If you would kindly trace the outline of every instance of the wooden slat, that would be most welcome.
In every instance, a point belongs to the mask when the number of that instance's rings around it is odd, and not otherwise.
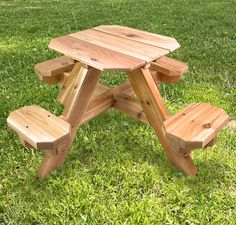
[[[60,56],[62,57],[59,57],[42,62],[35,65],[35,70],[40,76],[47,77],[51,77],[62,74],[67,71],[73,70],[72,69],[74,65],[74,60],[71,59],[71,58],[64,56]]]
[[[211,105],[204,103],[192,103],[179,112],[175,115],[171,117],[164,122],[164,126],[166,131],[166,136],[171,143],[175,145],[177,150],[187,153],[194,149],[198,148],[202,148],[209,144],[215,138],[217,134],[228,122],[229,117],[223,110]]]
[[[169,52],[168,50],[153,46],[145,44],[131,40],[126,39],[94,30],[90,29],[88,30],[82,31],[68,35],[76,38],[96,45],[102,47],[113,50],[113,51],[117,52],[148,62],[150,62],[160,57],[165,55]]]
[[[165,76],[178,76],[182,75],[186,72],[188,71],[188,66],[186,63],[167,57],[163,56],[154,62],[151,63],[151,69],[155,70],[161,73]]]
[[[93,29],[101,31],[110,34],[125,38],[125,39],[134,40],[138,42],[144,43],[147,44],[166,49],[170,51],[174,51],[180,47],[179,43],[173,38],[156,34],[131,28],[122,26],[114,25],[103,25],[93,28]]]
[[[131,71],[145,64],[145,61],[134,58],[102,47],[83,41],[71,36],[64,36],[52,39],[49,45],[49,48],[53,49],[66,55],[76,60],[98,69],[102,71],[105,70],[114,70]]]
[[[59,144],[70,140],[70,124],[69,124],[60,118],[56,116],[44,109],[38,106],[34,105],[32,106],[27,106],[19,109],[15,111],[10,114],[7,120],[9,126],[18,133],[21,138],[37,149],[41,148],[46,149],[55,149]]]

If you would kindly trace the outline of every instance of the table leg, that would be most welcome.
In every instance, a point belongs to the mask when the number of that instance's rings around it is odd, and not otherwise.
[[[74,68],[72,72],[75,76],[67,86],[69,88],[67,92],[69,96],[69,99],[67,96],[63,96],[67,99],[63,114],[63,118],[69,123],[71,124],[71,138],[70,143],[62,144],[58,149],[54,150],[44,150],[44,157],[39,169],[38,175],[41,177],[45,177],[52,171],[58,169],[61,164],[63,163],[72,143],[82,119],[84,114],[85,113],[90,101],[90,99],[98,83],[101,71],[85,65],[77,63]],[[65,90],[62,91],[65,92]]]
[[[140,68],[136,70],[129,73],[128,74],[129,79],[132,86],[136,94],[139,98],[141,102],[143,109],[150,124],[154,129],[162,145],[167,156],[172,164],[177,167],[181,169],[188,175],[194,176],[196,174],[197,170],[193,163],[190,155],[186,156],[180,153],[175,153],[167,143],[165,137],[165,130],[163,126],[163,122],[170,116],[166,108],[153,78],[149,70],[144,68]]]

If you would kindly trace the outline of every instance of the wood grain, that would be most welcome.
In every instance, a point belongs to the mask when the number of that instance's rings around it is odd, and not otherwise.
[[[61,57],[54,58],[40,63],[36,64],[34,70],[35,68],[36,73],[37,73],[42,76],[45,76],[50,77],[62,74],[67,71],[73,70],[72,69],[74,65],[74,60],[68,57],[64,56],[59,56]]]
[[[71,99],[67,106],[65,106],[65,108],[63,112],[63,115],[66,121],[70,123],[72,127],[72,138],[79,126],[89,104],[91,98],[94,92],[99,81],[99,76],[100,78],[101,71],[98,70],[94,68],[82,64],[78,74],[76,78],[73,82],[73,83],[72,87],[73,91],[71,95]]]
[[[228,122],[229,118],[223,109],[218,108],[214,106],[204,103],[192,103],[183,109],[175,115],[171,117],[164,122],[164,126],[166,131],[166,138],[176,146],[176,151],[181,151],[185,154],[189,153],[192,149],[203,148],[208,145],[209,146],[211,141],[214,140],[217,134]]]
[[[143,109],[150,124],[154,129],[162,145],[165,152],[172,164],[181,169],[187,174],[193,176],[196,174],[197,170],[192,161],[190,156],[186,156],[180,153],[176,153],[172,150],[172,146],[167,143],[165,136],[165,130],[163,125],[164,121],[169,118],[169,113],[165,107],[160,94],[157,88],[154,80],[151,75],[149,70],[141,68],[132,72],[128,73],[129,80],[141,102]]]
[[[156,59],[167,54],[168,54],[168,50],[153,46],[145,44],[131,40],[119,37],[102,32],[91,29],[83,31],[82,31],[68,35],[78,39],[84,41],[94,44],[98,46],[118,52],[124,55],[126,55],[148,62],[146,63],[151,62]]]
[[[127,114],[132,117],[149,125],[149,123],[144,112],[142,107],[139,101],[133,98],[132,96],[122,93],[123,94],[118,94],[114,95],[115,103],[114,101],[113,107],[117,110]]]
[[[145,64],[145,61],[122,54],[100,46],[83,41],[71,36],[64,36],[52,39],[49,45],[49,48],[53,49],[70,57],[76,60],[102,71],[105,70],[110,70],[129,71],[133,70]]]
[[[151,64],[151,69],[155,70],[161,73],[166,76],[179,76],[184,74],[184,73],[188,71],[188,65],[185,63],[175,59],[168,57],[164,56],[153,62]]]
[[[132,40],[150,45],[166,49],[170,51],[174,51],[180,47],[179,43],[173,38],[148,32],[135,29],[127,27],[116,25],[103,25],[93,28],[93,29],[117,36],[122,37],[126,39]]]
[[[44,149],[56,149],[59,144],[70,141],[70,124],[65,121],[42,108],[39,106],[33,105],[31,106],[26,106],[15,111],[11,112],[7,120],[9,126],[18,133],[20,137],[32,146],[37,149],[43,148]]]

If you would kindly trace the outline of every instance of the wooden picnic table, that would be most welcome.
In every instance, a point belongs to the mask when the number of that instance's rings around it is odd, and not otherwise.
[[[63,56],[40,63],[35,66],[35,70],[42,81],[49,83],[58,83],[61,88],[58,99],[64,106],[64,110],[60,118],[38,106],[26,106],[11,113],[8,118],[8,123],[19,135],[23,144],[27,147],[42,148],[45,154],[38,173],[42,178],[59,167],[64,161],[66,155],[69,150],[77,131],[81,124],[85,123],[112,107],[150,125],[155,131],[157,136],[160,141],[167,156],[172,164],[181,169],[188,175],[195,175],[197,171],[191,159],[191,153],[193,149],[212,146],[216,139],[216,135],[228,121],[228,117],[224,110],[205,103],[192,103],[175,115],[171,116],[166,107],[158,89],[161,82],[175,82],[182,79],[183,75],[188,69],[187,64],[165,56],[180,47],[177,41],[173,38],[116,25],[103,25],[94,28],[55,38],[50,41],[49,48],[63,54]],[[128,81],[114,88],[110,88],[99,83],[100,74],[104,71],[126,71],[128,75]]]

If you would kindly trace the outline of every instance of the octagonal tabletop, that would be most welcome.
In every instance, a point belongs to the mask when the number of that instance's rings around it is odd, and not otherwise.
[[[131,28],[115,25],[102,25],[97,27],[63,36],[52,39],[49,44],[49,48],[53,49],[71,58],[103,71],[104,70],[112,70],[131,71],[157,59],[180,47],[177,41],[173,38]]]

